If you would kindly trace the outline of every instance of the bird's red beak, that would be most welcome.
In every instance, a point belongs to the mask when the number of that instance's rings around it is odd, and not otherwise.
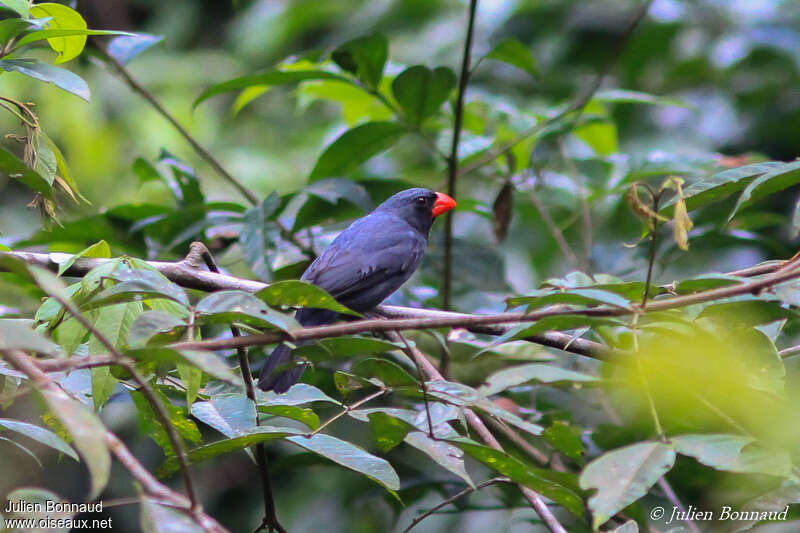
[[[449,196],[445,194],[440,192],[436,192],[436,200],[433,206],[432,213],[434,218],[453,209],[456,205],[455,200]]]

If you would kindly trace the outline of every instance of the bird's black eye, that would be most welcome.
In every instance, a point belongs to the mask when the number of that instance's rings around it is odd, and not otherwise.
[[[422,196],[416,198],[416,202],[418,206],[424,206],[427,204],[427,200],[426,197]]]

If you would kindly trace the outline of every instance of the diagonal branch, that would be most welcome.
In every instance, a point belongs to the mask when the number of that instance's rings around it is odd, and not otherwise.
[[[483,482],[473,487],[468,487],[463,490],[444,500],[432,508],[413,519],[411,524],[402,533],[407,533],[423,520],[435,513],[442,508],[451,504],[458,499],[471,493],[489,486],[499,483],[506,483],[510,482],[510,479],[502,477],[497,477]]]
[[[567,533],[566,529],[560,524],[540,495],[531,489],[522,485],[518,485],[523,495],[544,522],[553,533]],[[501,445],[474,411],[465,407],[463,411],[466,421],[475,431],[487,445],[499,451],[504,451]],[[443,380],[444,378],[425,354],[415,346],[407,344],[402,349],[418,366],[424,369],[430,380]],[[397,333],[391,331],[386,333],[390,339],[396,342],[401,339]]]
[[[184,478],[187,494],[193,509],[200,509],[200,504],[197,498],[189,466],[188,458],[182,441],[173,425],[165,408],[158,399],[150,386],[138,371],[134,363],[122,355],[110,341],[69,301],[54,292],[49,295],[73,316],[73,317],[107,349],[115,365],[119,366],[126,370],[132,377],[158,417],[177,457]]]
[[[140,485],[146,494],[154,498],[165,502],[184,512],[208,533],[227,533],[226,529],[205,513],[191,501],[184,496],[172,490],[158,481],[133,455],[123,442],[118,439],[111,431],[106,430],[104,437],[110,451]],[[35,383],[40,390],[60,390],[26,353],[20,350],[4,350],[3,355],[11,364]]]

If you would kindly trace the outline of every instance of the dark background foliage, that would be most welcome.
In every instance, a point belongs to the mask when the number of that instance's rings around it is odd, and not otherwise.
[[[222,1],[79,0],[75,6],[91,28],[147,33],[164,38],[128,63],[129,70],[231,174],[264,201],[253,208],[147,101],[131,90],[92,47],[64,67],[84,78],[93,95],[89,103],[51,85],[7,70],[0,77],[0,95],[33,104],[41,126],[63,153],[83,202],[60,192],[49,216],[27,206],[34,193],[5,172],[0,178],[0,244],[15,249],[76,253],[104,239],[111,255],[170,261],[184,257],[192,240],[205,241],[226,273],[267,282],[298,278],[308,259],[279,230],[282,224],[305,246],[320,250],[351,219],[364,214],[395,191],[414,185],[445,190],[456,93],[449,77],[459,74],[469,3],[449,0]],[[504,311],[507,297],[534,293],[544,282],[563,288],[606,283],[601,278],[563,277],[576,271],[644,282],[649,260],[648,225],[632,209],[627,187],[640,180],[658,189],[671,175],[684,179],[682,193],[666,192],[661,208],[684,194],[692,223],[686,252],[671,231],[688,227],[669,208],[657,229],[653,284],[746,268],[763,260],[791,258],[797,247],[797,171],[787,163],[775,180],[738,209],[744,181],[709,201],[701,189],[724,170],[767,161],[792,161],[800,148],[800,5],[783,0],[656,0],[632,34],[628,26],[641,1],[487,0],[479,2],[459,157],[465,169],[522,132],[557,115],[607,73],[586,107],[521,141],[511,152],[459,177],[454,229],[452,309],[473,313]],[[640,389],[622,386],[640,378],[633,371],[528,343],[510,343],[476,356],[491,338],[450,338],[451,379],[476,388],[501,367],[559,357],[552,365],[603,379],[608,388],[583,387],[574,377],[554,380],[558,386],[527,383],[502,394],[524,417],[550,430],[550,439],[531,437],[536,446],[552,452],[576,474],[601,452],[657,437]],[[380,452],[368,425],[345,416],[330,427],[334,434],[388,460],[401,478],[404,507],[379,484],[281,440],[268,443],[279,516],[291,531],[402,531],[414,516],[464,487],[464,483],[411,445]],[[701,348],[665,367],[661,347],[650,344],[652,376],[674,376],[652,389],[666,434],[731,433],[731,426],[697,411],[687,393],[707,386],[717,400],[739,395],[751,405],[724,404],[725,411],[792,465],[794,430],[778,435],[753,421],[772,412],[783,427],[793,425],[787,405],[760,404],[735,384],[717,383],[732,363],[714,359],[698,371],[694,361],[710,352],[738,354],[749,340],[726,334],[712,342],[665,324],[729,315],[700,307],[680,316],[655,316],[653,330],[678,340],[670,356],[693,344]],[[258,470],[241,450],[191,467],[206,510],[232,531],[251,531],[263,516]],[[684,504],[710,508],[742,504],[776,488],[792,471],[774,466],[713,469],[687,452],[679,456],[669,477]],[[416,531],[530,531],[536,517],[512,485],[489,487],[419,524]],[[90,484],[82,465],[28,441],[43,467],[10,443],[0,441],[0,496],[22,486],[42,486],[74,502],[84,498]],[[164,457],[123,386],[118,385],[98,416],[154,471]],[[766,338],[772,352],[792,345],[797,333],[795,288],[783,286],[779,302],[743,319],[737,310],[729,321]],[[423,268],[390,303],[434,308],[441,307],[444,263],[443,222],[435,226]],[[420,118],[391,82],[409,66],[444,67],[440,104]],[[385,35],[389,52],[381,82],[352,72],[331,53],[347,41],[369,35]],[[405,129],[367,157],[368,143],[342,143],[343,155],[325,173],[315,168],[328,147],[358,125],[399,119]],[[348,84],[319,78],[288,84],[243,83],[244,92],[229,91],[198,101],[204,90],[231,79],[300,66],[347,76]],[[44,294],[33,285],[8,274],[0,275],[0,312],[6,318],[33,318]],[[617,330],[589,323],[552,327],[632,350],[636,330],[627,321]],[[356,360],[320,361],[304,380],[342,401],[332,373]],[[0,415],[40,424],[41,406],[24,394]],[[759,360],[752,365],[784,386],[796,380],[797,363],[778,359],[778,371]],[[119,506],[108,511],[118,531],[139,531],[137,506]],[[666,501],[657,489],[624,512],[644,526],[649,509]],[[412,336],[425,351],[439,358],[448,331]],[[129,479],[115,466],[104,500],[129,495]],[[86,370],[71,374],[72,392],[91,392],[91,375]],[[19,118],[0,114],[0,132],[22,134]],[[203,339],[227,334],[223,319],[203,327]],[[312,404],[322,421],[341,410],[331,403]],[[493,475],[471,459],[466,467],[477,482]],[[24,55],[52,63],[53,51],[38,46]],[[393,394],[382,405],[422,406]],[[185,406],[182,391],[166,386],[172,404]],[[22,158],[21,143],[6,137],[3,147]],[[220,437],[214,430],[198,422],[205,443]],[[250,350],[255,368],[270,348]],[[749,380],[746,365],[729,373]],[[590,531],[591,520],[570,527]],[[776,393],[766,381],[754,388]],[[641,300],[641,286],[627,298]],[[179,474],[168,481],[180,491]],[[205,295],[190,290],[192,303]]]

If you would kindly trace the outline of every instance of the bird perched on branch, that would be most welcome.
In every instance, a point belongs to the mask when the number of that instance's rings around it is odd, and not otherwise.
[[[454,208],[457,203],[448,195],[423,188],[413,188],[395,194],[366,216],[356,220],[338,236],[324,252],[305,271],[300,279],[325,289],[341,304],[359,313],[371,310],[397,290],[416,271],[424,255],[430,229],[436,217]],[[280,370],[291,360],[291,348],[281,343],[273,351],[262,369],[258,385],[264,391],[285,392],[300,379],[306,365],[299,364],[286,370]],[[296,312],[296,319],[303,326],[323,325],[335,321],[339,314],[330,310],[305,308]]]

